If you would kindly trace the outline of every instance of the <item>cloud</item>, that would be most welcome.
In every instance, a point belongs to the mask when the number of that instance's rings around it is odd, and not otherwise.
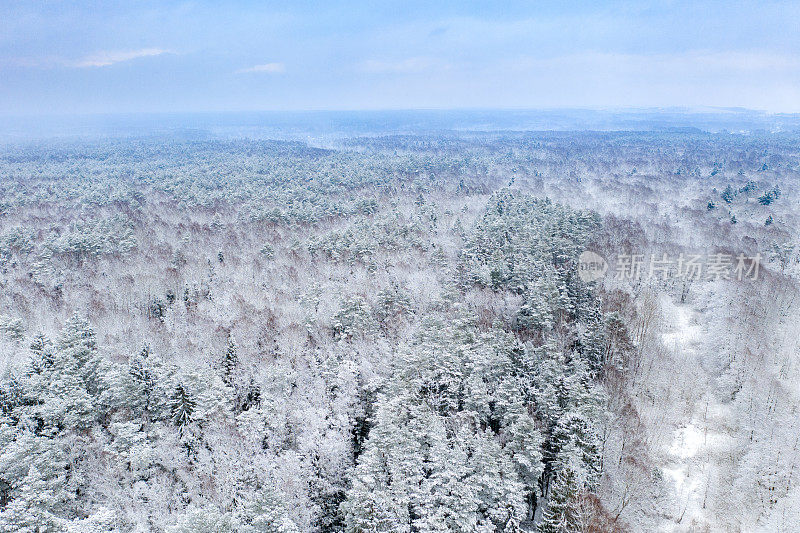
[[[444,69],[450,69],[449,65],[428,58],[420,57],[413,57],[402,60],[393,61],[367,60],[361,64],[362,71],[379,74],[392,73],[400,74],[401,73],[412,73],[428,71],[435,68]]]
[[[164,54],[171,53],[170,51],[158,48],[146,48],[144,49],[125,51],[103,51],[83,58],[77,61],[65,62],[66,66],[77,68],[93,68],[109,66],[118,63],[140,58],[158,56]]]
[[[265,73],[276,74],[285,72],[285,67],[283,63],[277,62],[263,64],[257,65],[247,68],[238,70],[235,72],[239,74],[246,73]]]

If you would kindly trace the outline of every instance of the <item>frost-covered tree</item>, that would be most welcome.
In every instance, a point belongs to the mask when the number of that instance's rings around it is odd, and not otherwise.
[[[238,362],[237,347],[232,336],[229,335],[226,349],[221,362],[222,378],[226,385],[231,385]]]
[[[190,506],[187,510],[178,520],[176,525],[166,527],[166,533],[233,533],[241,530],[238,523],[230,514],[221,512],[217,509],[211,506],[203,507]]]
[[[538,526],[538,532],[543,533],[577,533],[581,532],[579,518],[579,485],[576,481],[576,476],[568,467],[560,470],[554,481],[548,501],[547,508],[544,512],[542,519]]]
[[[299,533],[300,529],[294,523],[288,513],[285,502],[271,489],[265,488],[262,492],[244,505],[240,520],[242,525],[240,530],[255,533]]]
[[[513,379],[514,367],[520,364],[521,350],[511,337],[501,332],[481,335],[468,320],[460,320],[447,329],[436,322],[428,323],[416,342],[406,351],[389,388],[380,401],[375,421],[356,470],[353,485],[343,506],[349,531],[359,531],[369,522],[385,524],[385,530],[466,531],[478,528],[514,531],[527,516],[526,491],[530,492],[542,468],[538,449],[541,439],[525,405],[526,395],[523,382]]]
[[[187,391],[183,383],[178,383],[175,388],[170,400],[169,406],[171,415],[171,419],[174,425],[182,428],[190,423],[193,419],[196,407],[196,402]]]

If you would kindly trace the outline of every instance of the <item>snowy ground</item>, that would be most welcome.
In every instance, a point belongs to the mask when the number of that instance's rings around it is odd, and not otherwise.
[[[719,459],[730,439],[726,430],[730,419],[728,407],[716,401],[713,394],[706,393],[693,399],[693,406],[677,428],[664,456],[666,461],[662,468],[665,478],[671,482],[672,498],[671,508],[665,510],[666,519],[660,530],[666,532],[723,531],[722,526],[715,526],[713,514],[706,506],[708,491],[717,477]],[[687,304],[676,304],[665,297],[661,304],[664,314],[671,323],[671,327],[663,334],[663,342],[675,352],[682,364],[675,371],[675,380],[689,380],[703,387],[696,390],[707,390],[714,381],[703,363],[705,333],[702,323],[702,312]]]

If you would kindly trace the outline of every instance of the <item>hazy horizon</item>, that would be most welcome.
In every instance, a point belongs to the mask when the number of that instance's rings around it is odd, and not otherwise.
[[[772,133],[800,131],[800,114],[778,114],[746,109],[696,108],[620,108],[616,109],[562,108],[558,109],[416,109],[394,110],[313,110],[290,111],[121,113],[24,116],[5,116],[0,122],[0,140],[5,141],[79,137],[87,138],[168,135],[180,139],[231,139],[238,138],[313,141],[357,135],[378,135],[459,132],[470,133],[512,131],[522,132],[615,131],[695,132],[748,134],[758,132]]]

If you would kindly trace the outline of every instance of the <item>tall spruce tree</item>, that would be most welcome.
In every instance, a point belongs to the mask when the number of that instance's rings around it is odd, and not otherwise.
[[[232,384],[238,361],[237,346],[232,336],[229,335],[226,350],[221,363],[222,373],[222,378],[224,383],[229,386]]]
[[[538,526],[538,533],[579,533],[578,488],[575,474],[568,467],[559,471],[552,486],[546,509]]]
[[[182,428],[192,422],[194,413],[196,408],[196,402],[187,391],[183,383],[178,383],[175,387],[174,391],[170,399],[170,408],[171,418],[174,425]]]

